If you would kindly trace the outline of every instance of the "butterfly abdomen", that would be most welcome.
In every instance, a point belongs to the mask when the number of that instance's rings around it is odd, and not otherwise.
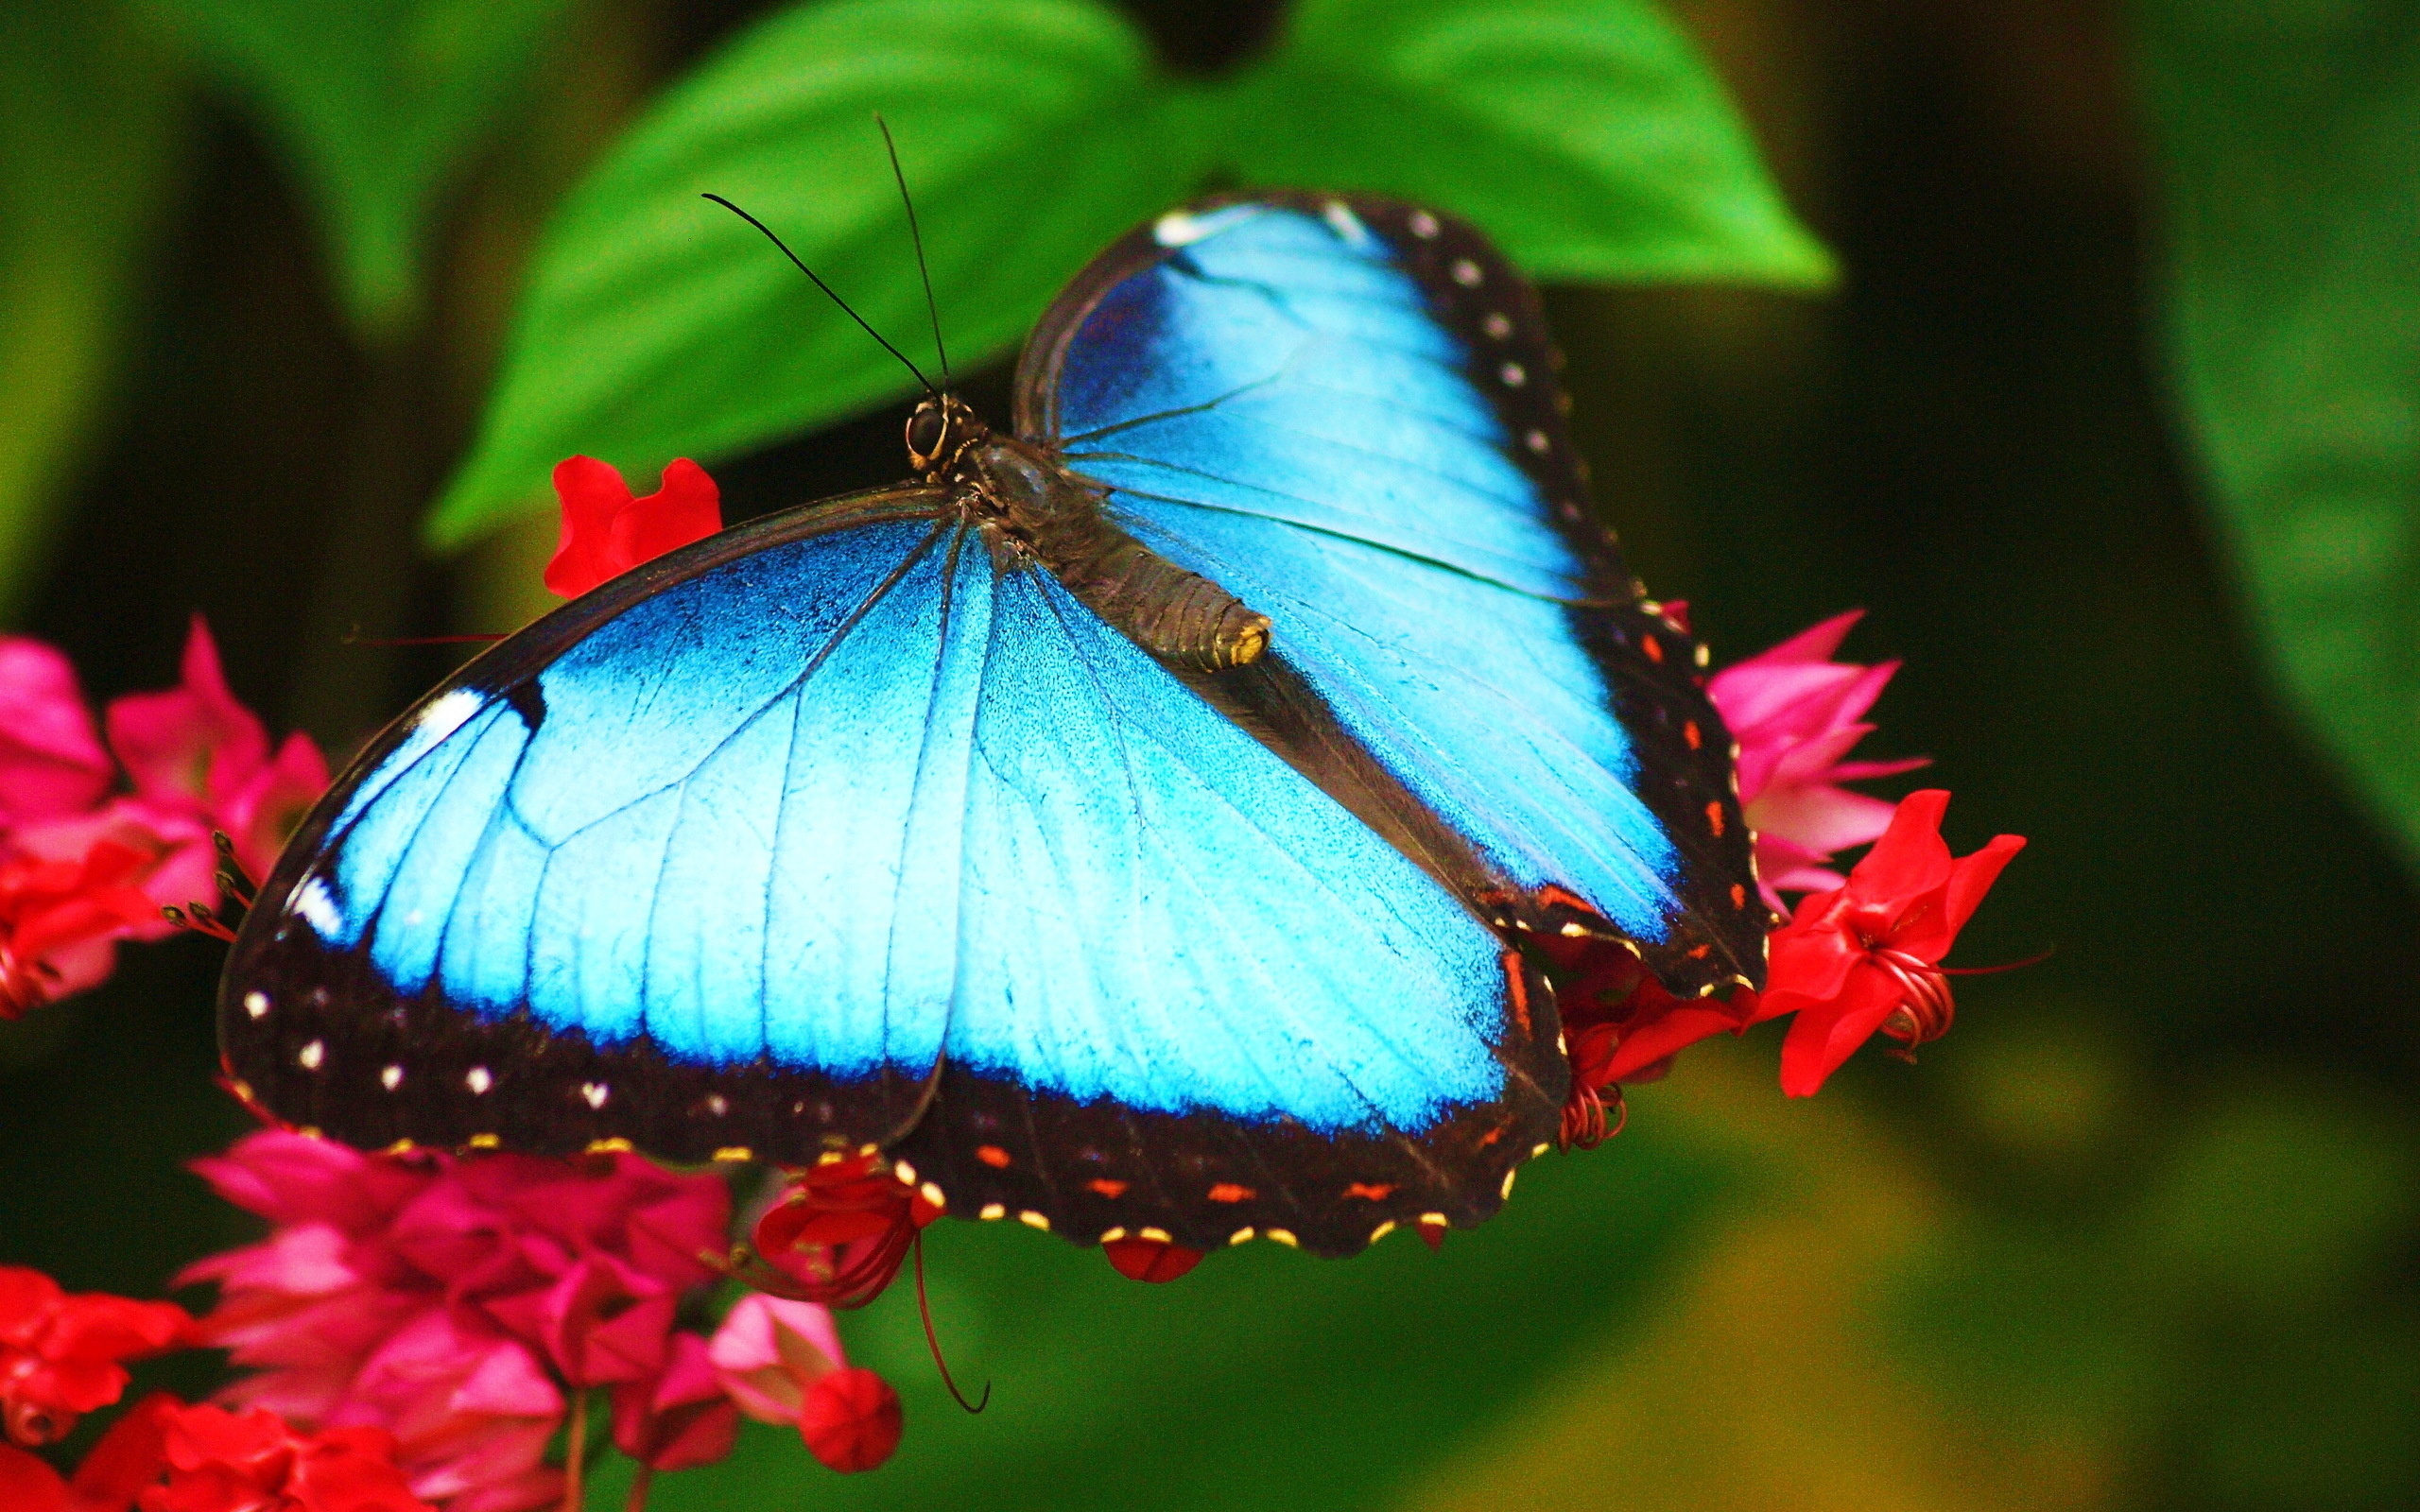
[[[1208,577],[1175,565],[1110,522],[1100,507],[1098,494],[1024,444],[995,437],[981,444],[976,461],[981,487],[1008,528],[1089,608],[1156,658],[1189,670],[1211,671],[1253,662],[1268,645],[1270,620]]]
[[[1177,566],[1114,527],[1108,528],[1115,541],[1069,585],[1096,611],[1158,658],[1196,670],[1212,671],[1254,661],[1268,645],[1270,620],[1206,577]]]

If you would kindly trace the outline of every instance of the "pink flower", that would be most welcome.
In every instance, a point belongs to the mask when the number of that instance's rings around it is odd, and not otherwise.
[[[2026,843],[2021,836],[1998,834],[1975,854],[1954,860],[1938,829],[1950,794],[1938,789],[1919,791],[1902,801],[1883,835],[1839,889],[1804,898],[1793,918],[1772,936],[1770,982],[1754,1015],[1759,1019],[1796,1013],[1782,1055],[1782,1086],[1789,1095],[1806,1096],[1877,1030],[1913,1046],[1936,1038],[1949,1026],[1954,1002],[1939,964],[2006,864]]]
[[[657,1376],[617,1387],[614,1394],[614,1436],[618,1449],[651,1470],[671,1470],[713,1463],[728,1455],[736,1441],[738,1408],[724,1390],[705,1340],[690,1332],[675,1333],[666,1367]]]
[[[229,692],[207,627],[197,615],[187,641],[180,688],[119,698],[106,712],[110,750],[103,749],[71,667],[55,649],[20,638],[0,638],[0,1016],[13,1017],[35,1005],[95,986],[112,971],[117,940],[160,938],[173,931],[160,909],[218,902],[214,829],[230,833],[240,864],[260,875],[329,780],[325,762],[307,735],[294,734],[269,760],[266,729]],[[111,750],[127,768],[133,791],[112,793],[118,773]]]
[[[79,812],[98,802],[112,785],[115,770],[100,741],[72,666],[57,649],[26,637],[0,637],[0,817],[11,822]]]
[[[199,815],[214,813],[234,798],[268,759],[268,740],[261,720],[233,697],[226,683],[216,646],[200,615],[193,617],[183,655],[181,686],[162,692],[130,695],[112,701],[105,715],[110,746],[133,781],[136,795],[153,803]]]
[[[717,487],[697,463],[682,457],[666,466],[658,492],[635,500],[618,470],[599,459],[577,455],[557,465],[552,475],[562,515],[559,545],[544,573],[545,587],[561,596],[575,597],[656,557],[722,529]]]
[[[795,1424],[806,1392],[817,1381],[847,1364],[831,1312],[821,1304],[784,1299],[752,1292],[736,1302],[712,1338],[708,1356],[723,1388],[740,1410],[757,1421]]]
[[[1925,759],[1851,764],[1841,759],[1876,727],[1860,721],[1900,666],[1896,660],[1869,667],[1829,660],[1864,611],[1852,610],[1712,677],[1707,691],[1739,747],[1737,771],[1746,821],[1756,835],[1756,858],[1764,897],[1776,910],[1786,906],[1779,893],[1840,886],[1843,879],[1825,867],[1834,852],[1876,839],[1889,823],[1893,805],[1839,785],[1905,772],[1926,765]]]
[[[230,1400],[270,1408],[304,1426],[374,1426],[392,1434],[414,1493],[459,1512],[517,1512],[561,1498],[562,1479],[543,1458],[567,1407],[566,1389],[614,1383],[642,1391],[626,1411],[660,1418],[667,1455],[697,1452],[714,1440],[673,1324],[683,1297],[717,1276],[702,1258],[728,1246],[729,1193],[715,1176],[672,1176],[631,1155],[569,1161],[512,1155],[375,1157],[300,1135],[268,1130],[243,1138],[221,1159],[196,1163],[223,1195],[275,1225],[267,1241],[204,1261],[179,1280],[218,1281],[221,1299],[202,1322],[203,1334],[256,1372],[230,1390]]]
[[[449,1512],[519,1512],[561,1501],[563,1475],[544,1463],[545,1450],[566,1410],[565,1397],[529,1348],[456,1309],[424,1306],[379,1344],[348,1381],[343,1400],[316,1420],[379,1427],[397,1438],[396,1455],[417,1495],[445,1503]]]

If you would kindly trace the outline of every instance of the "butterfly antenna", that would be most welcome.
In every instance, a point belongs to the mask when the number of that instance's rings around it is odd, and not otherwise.
[[[959,1406],[970,1415],[979,1414],[987,1407],[992,1389],[990,1382],[985,1383],[980,1400],[971,1404],[955,1384],[939,1346],[927,1296],[922,1245],[922,1234],[920,1228],[912,1239],[917,1301],[927,1343],[945,1387]]]
[[[748,212],[717,194],[706,193],[700,197],[732,212],[762,233],[832,301],[887,352],[904,365],[929,395],[938,399],[941,394],[917,366],[888,340],[791,250],[772,230]]]
[[[954,385],[921,236],[921,232],[911,197],[907,186],[892,135],[883,116],[877,112],[873,116],[882,134],[906,211],[925,294],[945,389]]]

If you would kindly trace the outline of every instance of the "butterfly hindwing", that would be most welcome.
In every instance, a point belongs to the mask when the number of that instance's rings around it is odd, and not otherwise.
[[[1554,378],[1556,363],[1532,291],[1478,235],[1449,218],[1384,199],[1271,193],[1240,197],[1166,215],[1102,255],[1045,318],[1019,373],[1019,428],[1111,491],[1111,515],[1161,555],[1210,577],[1272,620],[1270,655],[1205,688],[1481,909],[1532,928],[1606,929],[1635,944],[1669,987],[1686,992],[1762,980],[1764,917],[1730,772],[1729,738],[1703,691],[1694,642],[1649,605],[1593,519]]]
[[[1381,1223],[1442,1210],[1469,1222],[1494,1208],[1510,1168],[1552,1133],[1564,1082],[1552,1009],[1524,967],[1451,894],[1083,607],[1046,571],[926,490],[781,515],[704,541],[581,599],[476,661],[369,748],[313,814],[267,885],[233,954],[219,1013],[230,1074],[274,1115],[363,1145],[489,1143],[563,1153],[619,1140],[672,1160],[737,1153],[803,1164],[827,1150],[894,1144],[960,1215],[1029,1211],[1076,1240],[1149,1226],[1201,1246],[1251,1224],[1299,1229],[1312,1248],[1349,1253]],[[1360,1182],[1350,1216],[1312,1211],[1292,1194]]]

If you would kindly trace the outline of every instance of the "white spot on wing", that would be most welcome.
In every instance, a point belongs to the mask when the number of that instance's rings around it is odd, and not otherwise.
[[[1439,233],[1440,224],[1434,215],[1424,210],[1411,213],[1409,223],[1415,236],[1425,240],[1433,238]]]
[[[593,1109],[601,1108],[609,1099],[610,1090],[605,1084],[592,1082],[583,1084],[580,1090],[582,1097]]]
[[[493,1087],[493,1076],[485,1066],[474,1066],[466,1074],[465,1081],[471,1091],[475,1095],[484,1095]]]
[[[306,879],[294,895],[290,909],[304,919],[324,941],[337,942],[345,930],[345,919],[322,878],[315,876]]]
[[[262,1019],[269,1010],[269,1000],[264,992],[256,990],[247,993],[242,1001],[249,1017],[254,1020]]]
[[[1344,242],[1356,248],[1367,247],[1373,240],[1371,233],[1350,208],[1341,201],[1329,200],[1324,207],[1322,216]]]
[[[404,1068],[399,1064],[390,1064],[382,1070],[380,1077],[382,1086],[388,1091],[392,1091],[399,1086],[404,1077]]]
[[[1153,237],[1162,247],[1176,248],[1188,246],[1219,232],[1236,222],[1258,213],[1260,208],[1247,203],[1228,206],[1199,215],[1184,211],[1172,211],[1161,216],[1153,225]]]
[[[298,1061],[304,1069],[315,1071],[322,1065],[325,1057],[325,1047],[323,1041],[315,1039],[302,1047],[297,1057]]]
[[[487,696],[465,686],[452,690],[433,700],[424,709],[414,726],[414,734],[432,743],[449,735],[466,722],[485,705]]]

